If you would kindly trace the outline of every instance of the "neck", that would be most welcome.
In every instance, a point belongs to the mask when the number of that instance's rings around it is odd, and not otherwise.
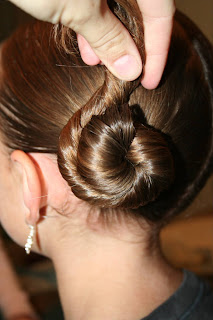
[[[172,295],[179,286],[182,280],[182,276],[181,272],[174,269],[165,261],[158,247],[153,250],[149,253],[143,242],[138,242],[126,241],[112,237],[104,237],[96,236],[85,241],[81,240],[76,242],[74,245],[67,240],[63,243],[60,243],[59,250],[55,249],[52,257],[56,270],[60,295],[66,319],[79,320],[97,320],[101,319],[106,320],[138,320],[146,316]]]

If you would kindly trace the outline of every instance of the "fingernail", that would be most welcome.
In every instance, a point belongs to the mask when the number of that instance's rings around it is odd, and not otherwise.
[[[124,79],[125,80],[133,80],[137,78],[141,73],[142,69],[142,66],[140,62],[134,57],[130,55],[124,55],[114,62],[113,66],[118,75]]]

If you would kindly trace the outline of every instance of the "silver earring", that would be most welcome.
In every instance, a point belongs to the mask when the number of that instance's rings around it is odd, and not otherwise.
[[[30,231],[30,232],[27,239],[25,246],[25,248],[26,254],[30,254],[31,249],[33,242],[34,235],[35,229],[36,228],[32,225],[29,225]]]

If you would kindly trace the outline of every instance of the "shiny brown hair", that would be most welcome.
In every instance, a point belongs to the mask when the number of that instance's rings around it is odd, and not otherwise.
[[[4,142],[10,149],[21,149],[27,152],[45,152],[57,154],[60,172],[76,196],[105,213],[121,211],[153,221],[164,221],[178,213],[187,205],[205,183],[211,169],[212,152],[213,148],[212,123],[213,52],[210,44],[197,27],[181,13],[176,13],[171,45],[167,64],[160,84],[157,89],[150,91],[143,88],[140,84],[141,77],[130,83],[116,79],[104,66],[86,66],[80,58],[75,33],[62,27],[36,21],[20,28],[3,45],[1,54],[0,119]],[[145,58],[142,21],[136,1],[109,1],[110,8],[127,28],[132,35],[144,62]]]

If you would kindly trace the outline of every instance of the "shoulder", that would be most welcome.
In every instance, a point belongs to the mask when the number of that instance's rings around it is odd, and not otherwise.
[[[140,320],[213,320],[213,292],[208,284],[206,283],[192,272],[184,270],[184,275],[183,282],[177,290],[169,299],[156,309],[148,316]]]
[[[182,319],[191,320],[201,320],[199,319],[205,320],[209,320],[213,319],[213,292],[211,288],[204,282],[200,280],[201,288],[200,294],[197,296],[197,300],[194,301],[194,304],[196,304],[192,311],[188,316],[188,317]]]

